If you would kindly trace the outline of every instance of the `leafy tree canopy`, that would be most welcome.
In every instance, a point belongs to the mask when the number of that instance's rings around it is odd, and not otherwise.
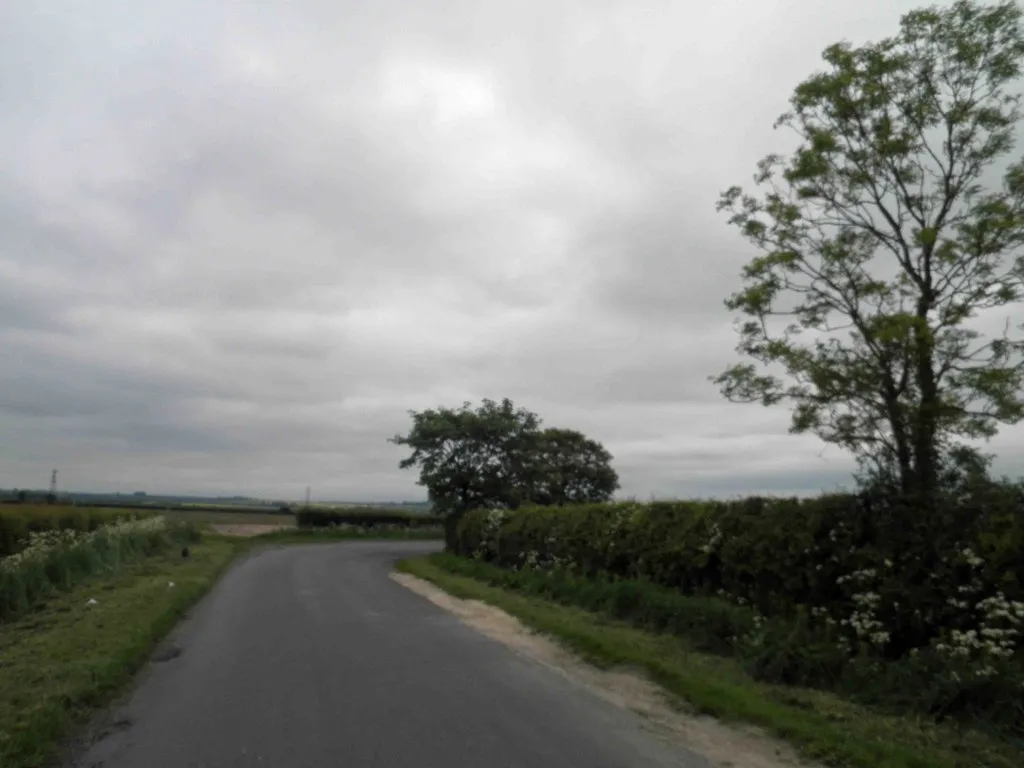
[[[969,322],[1020,300],[1024,283],[1024,162],[1011,156],[1020,109],[1016,87],[1024,51],[1020,8],[1011,0],[986,5],[960,0],[945,8],[927,8],[904,15],[897,36],[857,47],[842,42],[824,50],[827,68],[797,86],[789,110],[776,124],[794,130],[800,145],[791,156],[768,155],[759,165],[757,195],[732,187],[718,203],[741,233],[762,252],[743,269],[744,287],[725,302],[743,315],[738,351],[757,362],[734,365],[715,379],[726,396],[735,401],[794,404],[792,431],[810,432],[854,452],[874,476],[892,475],[902,491],[930,499],[941,482],[944,463],[964,464],[962,439],[987,438],[1024,416],[1024,343],[1011,335],[1008,310],[1004,334],[985,337]]]
[[[575,431],[562,429],[541,429],[541,421],[537,415],[516,406],[507,398],[498,403],[485,398],[477,409],[467,402],[459,409],[439,408],[410,413],[413,423],[408,435],[389,438],[389,442],[411,448],[413,452],[399,464],[402,469],[419,466],[419,484],[426,487],[436,511],[454,523],[465,512],[478,507],[515,508],[526,503],[559,504],[609,500],[619,485],[617,475],[610,465],[611,456],[602,445]]]

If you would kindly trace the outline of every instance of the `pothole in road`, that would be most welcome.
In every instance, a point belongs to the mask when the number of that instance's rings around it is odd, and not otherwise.
[[[664,691],[639,673],[623,670],[602,670],[583,662],[553,640],[530,629],[514,617],[484,602],[457,598],[426,581],[406,573],[391,573],[390,578],[456,616],[465,624],[577,683],[582,685],[599,697],[618,706],[632,710],[646,719],[652,731],[702,755],[717,768],[791,768],[810,765],[799,758],[791,747],[757,730],[728,726],[710,717],[685,714],[673,706]]]

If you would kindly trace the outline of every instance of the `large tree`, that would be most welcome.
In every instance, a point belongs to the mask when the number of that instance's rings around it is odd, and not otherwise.
[[[842,42],[824,50],[827,69],[800,83],[791,99],[791,110],[776,123],[794,131],[800,144],[792,156],[769,155],[759,165],[757,195],[733,187],[723,194],[718,207],[762,253],[744,267],[744,286],[725,305],[744,314],[738,350],[766,368],[747,363],[736,364],[715,379],[728,399],[772,405],[785,400],[794,404],[792,431],[808,431],[848,449],[881,474],[891,473],[902,491],[930,503],[940,481],[944,455],[957,453],[960,440],[993,436],[1000,424],[1014,423],[1024,416],[1022,342],[1011,335],[1009,318],[1003,333],[985,337],[969,322],[1019,300],[1024,282],[1024,163],[1011,157],[1020,109],[1016,90],[1024,48],[1020,8],[1012,0],[985,6],[962,0],[945,9],[929,8],[905,14],[895,37],[857,47]]]
[[[607,500],[618,486],[618,478],[610,465],[611,455],[598,443],[575,431],[541,428],[541,421],[537,415],[516,406],[507,398],[498,403],[485,398],[477,409],[467,402],[457,409],[443,407],[410,413],[413,423],[408,435],[394,435],[389,442],[412,448],[412,454],[400,462],[400,468],[420,467],[419,484],[426,487],[436,512],[445,518],[447,545],[452,546],[455,527],[465,512],[478,507],[513,509],[525,503],[553,504]]]
[[[612,456],[603,445],[574,430],[549,428],[537,435],[529,458],[537,470],[530,475],[530,500],[534,503],[546,505],[559,505],[609,500],[619,486],[617,474],[610,464]]]

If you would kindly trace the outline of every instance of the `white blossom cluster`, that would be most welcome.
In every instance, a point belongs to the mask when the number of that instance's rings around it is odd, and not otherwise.
[[[474,559],[484,559],[488,553],[497,553],[497,536],[502,525],[508,517],[508,511],[500,508],[495,508],[488,510],[481,532],[482,540],[479,547],[471,553]]]
[[[877,577],[877,573],[876,569],[870,568],[859,570],[840,576],[836,579],[836,584],[844,584],[850,582],[863,584],[871,582]]]
[[[890,640],[890,633],[886,631],[883,623],[878,620],[877,611],[882,598],[875,592],[865,592],[852,595],[851,598],[856,606],[850,617],[841,620],[840,625],[851,627],[858,639],[866,639],[876,645],[883,646]]]
[[[952,657],[966,658],[981,658],[1008,659],[1013,657],[1019,646],[1021,635],[1021,626],[1024,622],[1024,602],[1008,600],[1003,592],[999,592],[994,596],[979,601],[976,607],[982,615],[978,629],[960,630],[952,630],[947,641],[935,644],[936,650]]]
[[[1008,599],[1002,591],[980,600],[977,595],[982,589],[981,582],[975,576],[969,584],[959,586],[957,591],[960,596],[946,599],[949,605],[968,614],[977,624],[976,628],[962,630],[954,629],[940,642],[934,644],[935,650],[953,659],[978,661],[982,664],[973,671],[982,678],[992,677],[998,672],[995,662],[1012,658],[1020,648],[1024,626],[1024,602]],[[965,548],[958,554],[970,567],[977,569],[984,565],[984,560],[969,548]]]
[[[535,550],[525,552],[520,552],[519,557],[522,562],[520,566],[513,566],[512,570],[518,570],[522,568],[533,570],[543,570],[550,571],[558,568],[573,569],[575,565],[570,558],[550,554],[544,555]]]
[[[892,637],[878,617],[878,611],[881,604],[881,596],[871,588],[877,583],[878,573],[876,568],[862,568],[840,576],[835,581],[840,585],[847,584],[860,590],[849,597],[854,602],[854,608],[850,616],[839,621],[839,625],[850,629],[857,640],[869,642],[879,647],[885,646]],[[825,623],[836,624],[835,620],[830,617]],[[815,615],[813,608],[811,615]]]
[[[972,567],[979,567],[984,564],[984,560],[978,556],[969,547],[962,549],[961,554],[962,558]]]
[[[706,544],[701,546],[701,551],[707,554],[714,552],[721,543],[723,536],[722,532],[717,522],[712,524],[711,536]]]
[[[160,531],[166,529],[166,519],[160,516],[139,519],[129,518],[100,527],[90,532],[83,532],[70,529],[61,529],[30,533],[23,549],[16,553],[0,559],[0,569],[9,573],[44,563],[54,554],[87,546],[100,537],[118,537],[134,534]]]

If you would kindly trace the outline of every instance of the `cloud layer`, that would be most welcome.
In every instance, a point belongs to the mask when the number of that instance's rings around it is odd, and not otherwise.
[[[719,190],[749,180],[757,158],[787,145],[770,127],[797,82],[817,68],[821,49],[840,38],[863,40],[889,34],[913,1],[835,2],[826,17],[812,0],[629,3],[622,0],[505,3],[298,0],[288,3],[160,2],[35,3],[13,0],[0,9],[0,423],[4,435],[0,486],[44,486],[53,466],[69,488],[300,496],[308,483],[319,498],[386,499],[423,497],[411,473],[396,469],[403,452],[384,439],[408,426],[407,410],[507,396],[555,424],[583,430],[611,449],[627,496],[808,492],[846,482],[852,462],[811,438],[788,436],[786,412],[726,404],[707,379],[734,359],[732,319],[722,305],[750,252],[713,209]],[[1013,468],[1024,454],[1021,431],[1007,430],[993,446]]]

